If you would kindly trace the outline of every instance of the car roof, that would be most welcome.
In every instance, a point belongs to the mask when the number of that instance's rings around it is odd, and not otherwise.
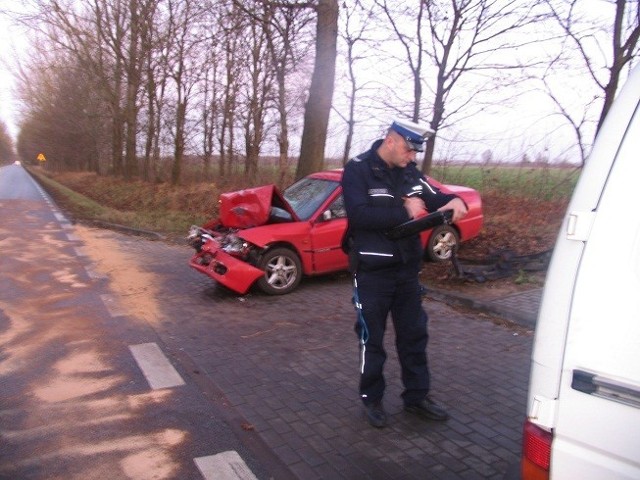
[[[309,175],[309,177],[322,179],[336,181],[340,182],[342,177],[343,172],[343,168],[337,168],[339,169],[334,169],[318,172],[313,173]]]

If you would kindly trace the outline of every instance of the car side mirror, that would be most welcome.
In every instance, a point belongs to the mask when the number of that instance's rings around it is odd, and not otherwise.
[[[326,210],[322,213],[322,217],[323,221],[328,221],[332,219],[333,217],[331,210]]]

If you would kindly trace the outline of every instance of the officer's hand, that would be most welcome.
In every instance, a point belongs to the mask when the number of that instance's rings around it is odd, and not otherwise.
[[[438,211],[453,210],[453,214],[452,221],[455,222],[459,221],[467,215],[468,211],[466,204],[461,199],[457,197],[452,200],[442,207],[438,209]]]
[[[426,214],[427,210],[423,200],[417,197],[404,197],[404,206],[410,218],[417,218]]]

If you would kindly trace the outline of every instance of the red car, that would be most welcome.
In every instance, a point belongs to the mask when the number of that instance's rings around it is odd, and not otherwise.
[[[348,269],[348,260],[341,248],[341,242],[347,223],[340,183],[343,169],[337,169],[312,174],[296,182],[280,193],[274,185],[270,185],[222,194],[219,201],[219,217],[199,227],[194,225],[189,233],[189,242],[197,250],[190,261],[190,266],[236,292],[242,294],[246,293],[254,283],[267,294],[286,294],[295,289],[304,275],[319,275]],[[478,235],[483,221],[481,199],[478,192],[470,188],[442,184],[430,178],[431,183],[445,192],[455,193],[465,200],[470,212],[462,221],[452,225],[444,224],[420,233],[425,247],[425,259],[444,261],[449,259],[460,241],[466,241]]]

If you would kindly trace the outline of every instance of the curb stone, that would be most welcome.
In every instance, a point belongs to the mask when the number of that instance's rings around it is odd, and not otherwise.
[[[520,292],[496,299],[488,300],[481,300],[458,293],[447,291],[430,289],[426,292],[426,296],[434,300],[441,301],[450,305],[462,307],[498,316],[524,327],[534,329],[535,327],[542,294],[542,288],[538,288],[527,291]]]

